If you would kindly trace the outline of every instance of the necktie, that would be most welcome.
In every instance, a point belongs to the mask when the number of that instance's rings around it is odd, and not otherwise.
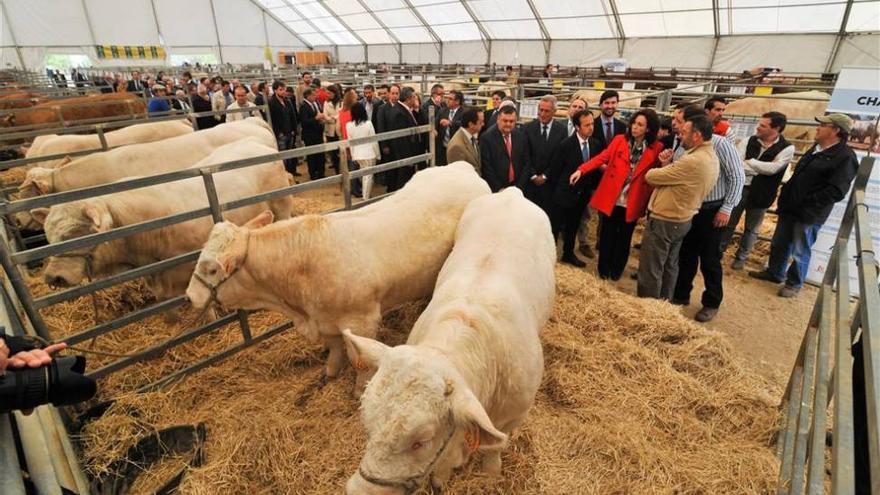
[[[478,147],[478,141],[476,137],[472,137],[471,140],[472,143],[475,150],[476,152],[479,148]]]
[[[588,140],[583,141],[582,150],[582,158],[584,162],[585,162],[589,160],[589,144]]]
[[[606,124],[606,142],[609,142],[612,138],[613,137],[612,130],[612,121],[607,121]]]
[[[572,122],[570,120],[568,123],[568,135],[571,136],[574,132],[574,126]]]
[[[312,102],[312,106],[316,113],[320,113],[318,106],[316,102]]]
[[[543,124],[542,136],[545,141],[548,139],[548,126],[547,124]]]
[[[511,138],[510,134],[506,134],[504,138],[506,150],[509,158],[509,164],[508,179],[509,183],[513,183],[515,179],[515,174],[513,161],[512,156],[512,145]]]

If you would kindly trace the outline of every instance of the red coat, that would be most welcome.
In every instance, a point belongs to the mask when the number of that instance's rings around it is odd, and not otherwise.
[[[730,123],[724,120],[720,120],[713,128],[713,134],[722,136],[726,136],[730,128]]]
[[[611,215],[621,192],[630,169],[630,161],[629,144],[624,133],[614,137],[608,147],[599,154],[578,168],[583,174],[590,172],[602,166],[606,166],[605,170],[590,203],[592,207],[606,215]],[[634,171],[627,198],[626,217],[626,222],[634,222],[644,215],[653,189],[645,180],[645,172],[659,165],[658,155],[663,148],[662,144],[659,140],[646,147],[639,162]]]

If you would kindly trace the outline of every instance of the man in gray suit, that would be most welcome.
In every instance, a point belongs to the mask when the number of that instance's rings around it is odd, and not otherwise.
[[[460,122],[461,126],[449,141],[446,151],[447,163],[453,163],[456,161],[464,161],[472,164],[479,175],[481,168],[481,160],[479,140],[479,134],[484,124],[484,113],[474,108],[468,108],[462,112]]]

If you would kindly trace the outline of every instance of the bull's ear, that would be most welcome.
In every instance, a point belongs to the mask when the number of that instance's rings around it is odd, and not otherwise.
[[[470,451],[474,451],[478,449],[489,450],[496,450],[504,447],[508,439],[506,434],[496,429],[482,405],[470,390],[462,384],[458,382],[456,389],[451,392],[453,413],[458,425],[465,429],[465,440]],[[451,383],[447,385],[447,389],[453,386]]]
[[[244,224],[244,227],[251,230],[255,230],[263,227],[272,223],[274,219],[274,215],[271,210],[265,210]]]
[[[45,224],[46,217],[47,217],[49,212],[49,208],[38,208],[30,210],[30,214],[36,222],[42,225]]]
[[[344,329],[342,332],[348,357],[353,366],[359,371],[374,371],[379,367],[381,360],[390,347],[376,340],[355,335],[350,329]]]
[[[92,222],[92,226],[91,230],[94,232],[101,232],[111,230],[113,227],[113,219],[108,209],[103,204],[87,203],[83,208],[83,214]]]

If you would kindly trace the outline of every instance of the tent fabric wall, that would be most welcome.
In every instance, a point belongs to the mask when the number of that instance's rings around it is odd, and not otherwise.
[[[159,45],[160,41],[155,20],[149,0],[84,0],[87,9],[88,17],[91,22],[95,37],[95,44],[104,45]]]
[[[486,49],[482,42],[450,42],[442,44],[443,56],[443,62],[447,64],[453,64],[455,63],[477,65],[482,65],[487,62],[488,56]]]
[[[435,44],[430,44],[421,43],[417,44],[410,44],[402,45],[403,57],[403,63],[420,64],[438,64],[440,61],[440,55]]]
[[[365,52],[362,46],[353,46],[338,46],[338,62],[345,63],[365,63]],[[326,49],[332,53],[332,47]],[[316,46],[315,50],[320,50]]]
[[[266,15],[265,20],[270,44],[273,48],[273,53],[278,49],[291,51],[296,50],[307,50],[305,44],[283,26],[270,16]]]
[[[265,46],[266,42],[262,19],[262,12],[259,7],[249,2],[244,2],[240,0],[213,0],[221,47],[225,45],[234,46]],[[224,62],[226,57],[224,52]],[[229,62],[236,63],[231,60]]]
[[[574,65],[593,67],[598,66],[602,60],[618,58],[618,45],[616,40],[610,39],[608,40],[555,40],[551,43],[550,52],[550,63],[569,66]]]
[[[20,46],[69,46],[88,45],[93,44],[84,11],[80,2],[67,1],[63,2],[52,0],[4,0],[9,23],[14,27],[16,40]]]
[[[491,49],[492,54],[491,61],[499,65],[542,65],[546,63],[546,55],[543,41],[493,41]]]
[[[844,38],[841,43],[840,49],[831,71],[838,72],[842,67],[851,66],[875,67],[880,66],[880,34],[873,34],[869,35],[855,35]]]
[[[368,57],[370,63],[385,63],[394,64],[398,63],[399,57],[396,45],[368,45]],[[362,51],[363,51],[362,45],[357,47]]]
[[[669,67],[703,69],[707,68],[711,62],[711,54],[715,41],[712,37],[696,37],[694,38],[663,38],[657,39],[639,38],[627,39],[624,45],[623,58],[627,60],[630,67]]]
[[[768,35],[766,36],[746,36],[722,37],[719,41],[712,70],[727,72],[738,72],[760,66],[777,67],[787,72],[823,72],[834,43],[835,35]]]
[[[193,46],[216,45],[217,39],[211,14],[210,0],[189,0],[182,2],[175,0],[154,0],[159,21],[159,27],[165,42],[169,47],[180,46]]]

